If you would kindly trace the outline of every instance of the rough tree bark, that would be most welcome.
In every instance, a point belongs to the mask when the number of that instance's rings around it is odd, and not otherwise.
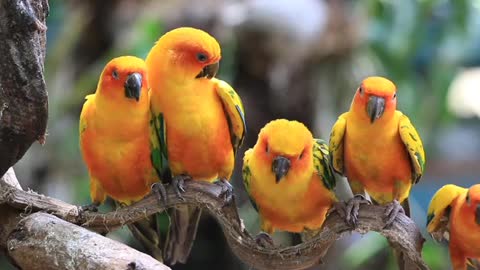
[[[46,32],[45,20],[48,15],[49,9],[47,0],[1,0],[0,5],[0,70],[0,121],[0,177],[23,156],[32,143],[37,140],[44,144],[47,121],[47,95],[43,73],[44,67]]]
[[[9,238],[7,243],[9,256],[15,264],[22,269],[38,270],[61,269],[71,270],[80,269],[124,269],[133,270],[148,269],[165,270],[170,269],[152,257],[129,247],[128,246],[95,233],[46,213],[35,213],[21,220]]]

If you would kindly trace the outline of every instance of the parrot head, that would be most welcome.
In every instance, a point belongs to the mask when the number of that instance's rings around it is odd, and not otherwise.
[[[469,210],[473,212],[476,224],[477,223],[480,227],[480,183],[469,188],[465,198],[466,206]]]
[[[312,155],[313,147],[313,136],[306,126],[299,122],[282,119],[278,119],[270,122],[261,130],[256,144],[253,150],[271,167],[271,171],[274,175],[277,184],[289,174],[294,173],[296,177],[292,177],[293,180],[299,179],[300,174],[311,174],[313,169],[313,159]]]
[[[393,115],[396,109],[396,87],[392,81],[382,77],[369,77],[365,79],[356,91],[352,104],[352,109],[365,116],[372,124],[379,119],[383,117],[387,118]]]
[[[142,91],[142,88],[147,88],[146,73],[146,66],[144,61],[139,58],[131,56],[123,56],[112,59],[105,67],[101,75],[98,88],[102,95],[107,96],[113,100],[125,99],[137,102],[144,96],[147,95],[146,91]]]
[[[210,79],[214,77],[218,71],[219,67],[219,62],[221,58],[221,51],[219,43],[209,34],[201,30],[188,27],[181,27],[170,31],[164,34],[153,47],[149,53],[146,60],[149,70],[159,73],[167,74],[174,79]]]

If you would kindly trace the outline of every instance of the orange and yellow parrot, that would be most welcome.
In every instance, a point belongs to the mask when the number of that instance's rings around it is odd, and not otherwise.
[[[412,185],[418,182],[424,172],[425,155],[421,139],[408,117],[396,109],[397,100],[396,87],[392,81],[382,77],[367,77],[356,91],[349,111],[341,115],[332,128],[329,146],[332,164],[335,171],[347,177],[354,195],[368,193],[375,204],[388,205],[386,212],[386,221],[387,225],[391,224],[399,212],[405,212],[409,216],[408,198]],[[346,217],[348,222],[355,223],[357,214],[359,200],[353,199],[347,204]]]
[[[147,81],[147,71],[145,63],[142,59],[131,56],[123,56],[111,60],[106,66],[101,74],[95,93],[87,96],[81,112],[79,128],[80,136],[80,148],[90,176],[90,193],[93,204],[97,206],[105,201],[107,195],[117,202],[128,204],[141,199],[150,192],[152,184],[160,180],[151,160],[150,114]],[[156,221],[154,217],[132,224],[129,228],[137,239],[158,259],[162,259],[159,236],[156,232]]]
[[[435,240],[439,241],[443,239],[448,240],[450,254],[453,270],[467,270],[467,264],[476,265],[473,259],[480,259],[480,184],[474,185],[468,189],[449,184],[444,186],[436,192],[431,201],[429,206],[427,220],[427,230]]]
[[[183,181],[187,179],[202,180],[212,182],[218,179],[223,187],[227,187],[231,195],[231,187],[227,181],[230,177],[234,168],[234,157],[244,138],[245,132],[245,122],[243,105],[238,95],[226,82],[214,78],[218,70],[221,52],[218,42],[206,32],[195,28],[181,27],[168,32],[162,36],[150,51],[146,59],[149,75],[150,94],[153,122],[160,146],[153,158],[155,166],[165,176],[171,174],[173,183],[180,196],[183,189]],[[170,230],[165,249],[165,261],[171,265],[177,262],[185,263],[191,250],[201,212],[199,208],[188,206],[180,206],[172,209],[170,214],[171,222]]]
[[[261,218],[261,229],[270,235],[277,229],[292,232],[302,232],[306,230],[316,230],[321,227],[326,217],[327,212],[337,200],[333,191],[335,184],[335,179],[329,165],[328,145],[322,140],[314,139],[311,133],[306,126],[299,122],[281,119],[271,121],[260,131],[257,142],[254,147],[245,152],[243,167],[243,176],[244,184],[254,206],[258,211]]]

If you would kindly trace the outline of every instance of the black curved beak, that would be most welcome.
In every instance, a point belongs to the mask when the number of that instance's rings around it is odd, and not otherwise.
[[[480,225],[480,204],[478,205],[477,206],[475,214],[475,220],[478,225]]]
[[[369,116],[371,123],[378,119],[383,115],[385,108],[385,99],[381,97],[375,96],[371,96],[367,104],[367,113]]]
[[[197,78],[205,78],[210,79],[214,77],[217,73],[219,69],[219,62],[218,62],[211,64],[204,67],[200,73],[195,77]]]
[[[277,156],[273,161],[272,166],[272,170],[275,174],[276,183],[277,183],[285,176],[286,176],[290,168],[290,166],[291,164],[289,159],[282,156]]]
[[[128,98],[135,98],[138,103],[141,94],[142,82],[142,75],[139,73],[131,73],[127,78],[124,85],[125,92],[125,96]]]

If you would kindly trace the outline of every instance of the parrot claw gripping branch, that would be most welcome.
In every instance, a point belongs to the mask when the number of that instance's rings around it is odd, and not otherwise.
[[[43,75],[43,66],[45,51],[45,29],[38,26],[43,26],[48,12],[48,1],[14,0],[1,2],[0,6],[3,11],[0,15],[0,34],[7,40],[6,44],[15,44],[24,54],[13,53],[8,46],[0,47],[2,68],[0,83],[10,88],[0,88],[0,174],[6,173],[0,179],[0,209],[2,216],[0,223],[0,246],[13,263],[29,263],[24,269],[40,264],[51,269],[65,269],[73,263],[84,263],[96,269],[114,268],[119,269],[170,269],[158,261],[127,246],[91,232],[106,233],[178,205],[192,205],[206,210],[217,219],[232,250],[244,263],[256,269],[303,269],[319,264],[331,245],[344,235],[354,231],[360,233],[375,231],[385,236],[395,249],[403,253],[412,263],[411,269],[429,269],[419,254],[424,240],[415,222],[400,212],[388,228],[383,216],[386,206],[363,204],[359,206],[355,227],[351,226],[334,210],[329,214],[320,233],[311,239],[296,246],[283,247],[261,243],[246,230],[239,216],[231,186],[224,181],[213,184],[201,181],[183,181],[181,187],[157,183],[153,185],[152,192],[144,198],[122,208],[106,213],[83,211],[81,207],[30,191],[22,190],[11,168],[35,140],[44,143],[47,114],[47,98]],[[208,77],[211,70],[205,70],[200,76]],[[63,250],[63,255],[50,250]],[[29,29],[19,36],[20,29]],[[26,80],[31,82],[27,87],[23,87]],[[126,93],[138,100],[134,93]],[[20,129],[26,134],[16,134]],[[48,234],[49,241],[44,241]],[[15,72],[20,69],[26,72]]]

